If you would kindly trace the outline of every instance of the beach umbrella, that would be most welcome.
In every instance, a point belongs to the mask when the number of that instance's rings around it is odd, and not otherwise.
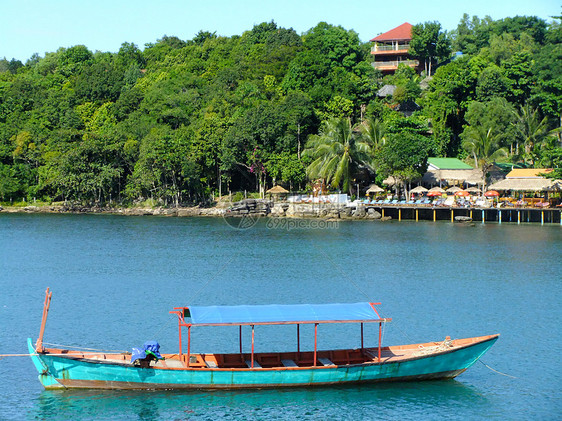
[[[266,194],[284,194],[289,193],[289,191],[278,185],[277,185],[272,188],[266,191]]]
[[[419,194],[424,193],[428,191],[428,189],[422,186],[418,186],[411,190],[410,193],[412,193]]]
[[[501,195],[495,190],[489,190],[484,193],[485,198],[486,197],[498,197]]]
[[[469,192],[469,193],[480,194],[481,192],[481,190],[475,187],[470,187],[465,190]]]
[[[455,193],[459,191],[460,190],[462,189],[458,188],[460,187],[454,186],[449,188],[445,191],[448,193]]]
[[[428,197],[433,197],[440,196],[444,193],[437,191],[429,191],[427,194]]]
[[[455,192],[455,196],[468,196],[471,194],[468,191],[464,190],[459,190]]]
[[[373,193],[377,193],[384,192],[384,189],[375,184],[373,184],[367,189],[366,193],[368,194]]]
[[[430,192],[438,192],[442,194],[445,193],[445,190],[441,188],[436,186],[436,187],[431,188],[429,191]]]

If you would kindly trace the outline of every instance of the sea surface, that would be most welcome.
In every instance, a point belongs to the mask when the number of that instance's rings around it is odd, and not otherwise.
[[[168,312],[178,305],[211,305],[317,303],[380,301],[382,316],[394,318],[384,330],[383,344],[392,345],[501,333],[500,339],[479,362],[454,380],[299,389],[244,391],[44,391],[29,357],[5,357],[0,360],[0,420],[163,420],[378,419],[455,420],[476,419],[561,419],[562,410],[562,309],[562,227],[558,224],[461,224],[446,222],[343,222],[327,224],[314,219],[294,224],[272,224],[270,220],[252,221],[247,229],[238,229],[242,224],[217,218],[131,217],[100,215],[50,215],[0,214],[0,354],[26,354],[26,338],[38,338],[45,289],[50,286],[53,296],[44,341],[51,343],[107,350],[129,350],[153,339],[160,342],[162,352],[177,352],[177,320]],[[236,351],[238,347],[238,328],[193,328],[193,352]],[[294,327],[256,327],[256,351],[296,349]],[[319,326],[319,348],[360,346],[358,325]],[[313,330],[301,328],[301,348],[313,346]],[[365,327],[366,346],[376,345],[378,332],[375,327]],[[244,330],[244,346],[249,347],[250,330]]]

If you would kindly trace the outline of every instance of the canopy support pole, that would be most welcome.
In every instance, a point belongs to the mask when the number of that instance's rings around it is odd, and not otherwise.
[[[252,325],[252,336],[251,353],[251,368],[254,368],[254,325]]]
[[[52,291],[51,293],[48,287],[45,293],[45,298],[42,316],[42,318],[39,336],[36,345],[36,351],[43,351],[43,339],[46,323],[52,295]]]
[[[382,322],[380,322],[379,325],[379,334],[378,351],[378,361],[380,364],[381,358],[381,349],[382,331]]]
[[[361,323],[361,348],[363,351],[364,347],[364,325],[365,324]]]
[[[314,357],[313,366],[316,366],[317,364],[317,333],[318,323],[315,323],[315,331],[314,348]]]
[[[300,324],[297,324],[297,359],[301,358],[300,357]]]
[[[240,325],[239,328],[239,346],[240,354],[242,354],[242,348],[243,350],[242,341],[242,325]]]
[[[191,330],[191,326],[188,326],[188,336],[187,353],[187,367],[191,366],[190,365],[190,339],[191,333],[190,335]]]
[[[181,319],[180,317],[178,322],[179,336],[179,358],[181,362],[182,360],[182,330]]]

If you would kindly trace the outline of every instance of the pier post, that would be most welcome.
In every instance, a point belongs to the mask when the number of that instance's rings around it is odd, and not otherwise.
[[[562,209],[560,212],[560,225],[562,225]]]
[[[472,220],[473,216],[473,211],[474,210],[470,209],[470,217]]]
[[[436,211],[437,210],[433,209],[433,220],[435,223],[436,219]]]
[[[418,211],[417,207],[415,211],[416,213],[416,221],[417,223],[419,219],[418,216]]]
[[[482,208],[482,222],[484,225],[485,221],[485,212]]]
[[[398,220],[401,221],[401,208],[399,208],[398,211]]]
[[[517,222],[519,225],[520,223],[520,212],[518,209],[517,214],[517,219],[518,217]]]
[[[502,219],[501,214],[501,210],[498,210],[498,223],[501,224]]]
[[[384,214],[384,208],[381,208],[381,215],[383,219],[385,215]]]
[[[454,222],[454,211],[451,207],[451,222]]]
[[[544,211],[541,211],[541,225],[544,225]]]

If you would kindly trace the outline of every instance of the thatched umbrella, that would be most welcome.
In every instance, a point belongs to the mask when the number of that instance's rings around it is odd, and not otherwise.
[[[449,188],[445,191],[448,193],[455,193],[462,189],[456,186],[454,186]]]
[[[278,185],[277,185],[272,188],[266,191],[267,194],[285,194],[289,193],[289,191]]]
[[[386,191],[377,185],[375,184],[373,184],[367,189],[366,194],[376,193],[380,193]]]
[[[419,194],[427,193],[428,189],[422,186],[418,186],[416,187],[410,191],[410,193]]]
[[[394,186],[397,184],[399,184],[399,180],[396,178],[392,176],[389,176],[385,179],[384,179],[382,183],[388,186]]]
[[[266,191],[266,194],[273,195],[277,196],[275,197],[281,197],[279,196],[287,194],[289,193],[289,191],[278,185],[277,185]]]
[[[467,192],[475,194],[480,194],[481,192],[481,190],[475,187],[470,187],[464,190],[468,191]]]

